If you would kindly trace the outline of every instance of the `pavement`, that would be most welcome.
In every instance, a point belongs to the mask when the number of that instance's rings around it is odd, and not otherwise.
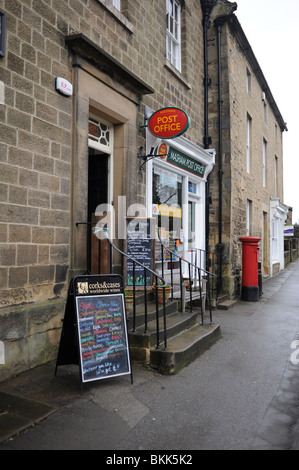
[[[141,365],[133,364],[133,386],[129,375],[81,385],[78,366],[60,366],[55,377],[55,361],[24,373],[15,378],[0,384],[0,450],[82,450],[131,451],[172,449],[176,452],[190,450],[299,450],[299,259],[278,275],[268,280],[263,286],[263,296],[259,302],[252,303],[240,301],[229,310],[218,310],[213,313],[213,319],[221,325],[222,338],[199,358],[175,376],[163,376]]]

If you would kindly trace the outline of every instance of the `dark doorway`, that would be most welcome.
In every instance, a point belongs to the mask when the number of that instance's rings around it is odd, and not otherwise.
[[[108,155],[102,153],[97,150],[89,148],[89,153],[88,180],[88,217],[91,222],[92,216],[95,212],[98,205],[108,203]]]
[[[90,260],[88,260],[88,270],[93,274],[107,274],[109,268],[108,251],[108,244],[106,240],[99,240],[97,236],[92,232],[92,228],[103,218],[95,215],[96,210],[99,205],[108,203],[108,162],[109,156],[95,149],[89,148],[88,177],[88,219],[90,230],[89,230],[90,256]]]

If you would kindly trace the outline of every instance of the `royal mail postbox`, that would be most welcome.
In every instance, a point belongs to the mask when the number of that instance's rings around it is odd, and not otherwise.
[[[262,239],[255,237],[244,237],[239,239],[242,243],[242,300],[250,302],[255,302],[259,301],[260,294],[259,281],[258,269],[259,255],[259,243]]]

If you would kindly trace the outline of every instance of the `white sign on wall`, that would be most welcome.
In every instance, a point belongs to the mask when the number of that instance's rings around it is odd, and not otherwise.
[[[55,81],[55,86],[56,90],[67,96],[72,96],[73,92],[73,88],[72,84],[65,79],[60,77],[57,77]]]

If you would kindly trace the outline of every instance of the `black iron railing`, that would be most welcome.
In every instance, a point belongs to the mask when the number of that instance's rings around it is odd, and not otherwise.
[[[209,272],[209,296],[210,302],[213,307],[217,307],[218,303],[219,295],[219,271],[220,265],[219,260],[220,254],[210,251],[210,252],[197,248],[192,248],[189,253],[190,253],[191,261],[194,264],[201,266],[206,266],[206,272]]]
[[[158,237],[161,247],[162,278],[165,278],[164,271],[164,252],[171,256],[168,259],[170,267],[170,282],[172,289],[171,298],[174,300],[176,296],[176,292],[175,288],[180,287],[177,295],[180,299],[182,308],[183,310],[185,304],[187,292],[189,292],[190,311],[193,312],[194,303],[196,290],[199,295],[201,320],[201,323],[204,324],[204,318],[206,294],[208,298],[210,323],[212,323],[212,310],[211,299],[210,278],[214,278],[214,274],[202,268],[202,264],[204,254],[204,250],[198,250],[200,256],[190,261],[175,253],[164,245],[158,232]],[[174,272],[178,268],[174,269],[174,262],[179,264],[179,281],[176,285],[174,281]],[[184,276],[183,271],[183,263],[187,264],[187,275]]]
[[[136,332],[136,287],[135,276],[136,264],[144,269],[144,280],[145,280],[143,288],[144,296],[144,333],[148,333],[148,295],[146,279],[148,278],[148,273],[152,279],[156,289],[156,346],[159,350],[161,346],[160,337],[160,312],[158,300],[158,289],[163,288],[163,300],[162,309],[164,337],[163,339],[165,351],[167,347],[166,300],[165,291],[166,283],[164,279],[156,272],[141,263],[118,248],[110,239],[107,229],[98,227],[94,227],[92,232],[96,233],[102,231],[111,248],[127,259],[131,261],[133,265],[133,279],[132,283],[133,301],[133,332]],[[111,254],[110,264],[112,273],[112,256]],[[100,237],[99,242],[100,244]]]
[[[155,313],[156,321],[156,346],[158,350],[162,347],[167,350],[167,329],[166,298],[165,291],[167,284],[164,271],[164,255],[167,251],[170,262],[171,294],[171,300],[177,300],[177,296],[181,301],[181,307],[184,312],[185,308],[186,296],[188,292],[191,312],[193,311],[195,297],[199,297],[200,305],[201,321],[204,325],[204,317],[205,307],[204,302],[208,300],[210,321],[212,324],[211,292],[210,279],[214,279],[214,274],[202,268],[205,252],[202,250],[198,250],[199,255],[190,261],[185,259],[173,252],[163,244],[158,233],[158,238],[161,245],[161,249],[162,273],[154,271],[141,263],[120,249],[111,241],[107,228],[99,227],[98,222],[90,222],[88,223],[77,223],[76,226],[83,225],[87,226],[87,270],[90,275],[91,269],[91,234],[100,232],[104,233],[104,237],[99,236],[98,273],[101,274],[101,239],[107,240],[109,247],[109,272],[113,275],[113,249],[120,254],[124,263],[124,258],[131,261],[133,268],[133,272],[132,291],[133,295],[132,314],[132,331],[136,333],[136,324],[137,310],[135,272],[137,265],[143,269],[145,282],[143,287],[144,303],[144,334],[148,333],[148,314],[149,310],[148,305],[149,300],[148,295],[148,286],[146,282],[149,273],[156,291]],[[179,262],[179,281],[176,285],[174,281],[174,271],[173,264]],[[163,288],[163,303],[159,305],[158,298],[158,289]],[[160,325],[161,309],[162,311],[163,333],[163,340],[161,340],[161,330]],[[183,274],[183,263],[187,264],[187,278]],[[178,295],[175,291],[176,287],[179,287]]]

